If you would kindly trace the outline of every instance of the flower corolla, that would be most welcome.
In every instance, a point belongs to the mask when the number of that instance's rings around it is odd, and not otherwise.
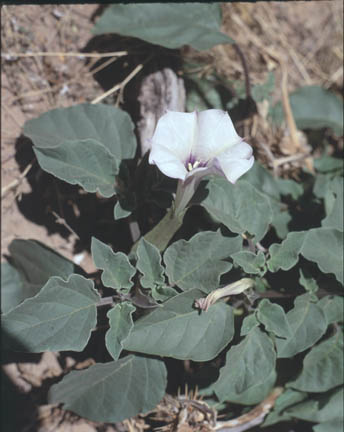
[[[189,183],[192,177],[194,184],[198,184],[202,177],[209,174],[217,174],[224,175],[231,183],[235,183],[237,179],[249,170],[254,162],[252,147],[239,137],[227,112],[216,109],[210,109],[201,112],[183,113],[170,111],[163,115],[159,120],[151,142],[151,150],[149,158],[149,162],[156,165],[167,176],[181,180],[185,184]]]

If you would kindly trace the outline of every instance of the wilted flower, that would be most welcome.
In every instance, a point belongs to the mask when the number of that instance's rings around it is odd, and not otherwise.
[[[249,170],[254,162],[252,148],[238,136],[227,112],[216,109],[211,109],[200,112],[185,113],[177,112],[168,112],[159,119],[151,144],[152,144],[149,160],[150,164],[156,164],[164,174],[170,177],[180,179],[177,192],[176,205],[179,209],[184,208],[192,196],[202,177],[209,174],[216,173],[225,176],[231,183],[235,183],[237,179]]]

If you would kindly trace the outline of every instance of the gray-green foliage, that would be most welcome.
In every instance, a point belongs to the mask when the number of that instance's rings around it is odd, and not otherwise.
[[[118,360],[119,357],[123,348],[123,342],[128,336],[133,327],[133,322],[132,315],[135,310],[135,308],[131,303],[127,302],[122,303],[118,304],[108,311],[107,316],[109,319],[109,323],[110,327],[105,336],[105,343],[108,350],[114,360]]]
[[[1,263],[1,302],[2,312],[7,312],[27,298],[36,295],[51,276],[59,276],[64,279],[68,277],[77,270],[75,264],[40,242],[34,240],[14,239],[9,246],[9,251],[11,255],[11,263],[5,262]]]
[[[288,384],[295,389],[308,392],[323,392],[343,384],[343,366],[344,362],[343,355],[343,335],[341,331],[337,331],[335,335],[312,348],[310,352],[305,357],[303,363],[303,370],[296,380]]]
[[[305,294],[296,298],[294,302],[294,308],[289,311],[286,315],[286,317],[291,333],[286,339],[278,338],[276,340],[277,353],[279,358],[291,357],[315,344],[326,331],[328,323],[325,315],[321,307],[311,301],[309,294]]]
[[[149,288],[153,289],[155,286],[159,286],[164,285],[165,281],[164,274],[164,268],[161,263],[161,258],[159,250],[153,245],[147,241],[143,237],[139,243],[136,251],[137,255],[137,260],[136,267],[143,275],[140,280],[141,285],[145,288]]]
[[[69,350],[82,351],[90,338],[91,332],[96,327],[96,305],[99,300],[99,294],[94,290],[92,281],[79,275],[71,275],[66,282],[59,277],[52,277],[45,285],[36,296],[27,299],[2,317],[2,328],[7,336],[6,343],[10,348],[20,351],[36,352]]]
[[[277,336],[283,338],[287,338],[292,336],[292,331],[283,308],[277,304],[271,302],[267,299],[263,299],[259,304],[257,311],[257,317],[260,322],[265,326],[266,330],[273,333]]]
[[[191,359],[195,361],[207,361],[213,358],[230,342],[234,334],[234,317],[232,308],[221,303],[214,304],[206,313],[201,313],[193,307],[195,300],[204,296],[203,292],[198,289],[193,289],[180,294],[165,302],[162,306],[157,308],[144,317],[137,320],[129,336],[124,342],[124,348],[131,351],[183,359]]]
[[[240,251],[232,255],[232,258],[235,264],[239,265],[246,273],[251,274],[257,274],[262,277],[266,271],[265,260],[264,252],[260,251],[256,254],[249,251]]]
[[[175,242],[166,250],[163,257],[166,267],[166,272],[171,286],[175,285],[184,290],[188,290],[196,288],[209,292],[219,287],[220,276],[231,269],[232,265],[228,260],[232,254],[242,249],[242,239],[240,236],[232,237],[224,237],[219,230],[215,232],[201,232],[192,237],[189,241],[181,240]]]
[[[219,4],[211,4],[193,3],[185,4],[166,3],[162,4],[118,4],[109,6],[102,16],[100,17],[93,30],[94,34],[115,33],[125,36],[135,37],[151,43],[163,46],[167,48],[179,48],[185,45],[190,45],[194,48],[200,50],[208,49],[215,45],[225,43],[232,43],[233,41],[230,37],[225,34],[220,32],[221,18],[221,12]]]
[[[39,163],[44,170],[65,181],[72,184],[78,184],[88,192],[94,192],[99,191],[104,197],[110,197],[116,193],[116,177],[119,173],[120,162],[124,159],[134,158],[136,147],[136,140],[133,130],[134,126],[128,114],[118,108],[101,104],[81,104],[66,108],[60,108],[49,111],[37,118],[30,120],[25,123],[23,131],[34,143],[34,150]]]
[[[266,233],[273,217],[272,211],[269,199],[246,180],[241,180],[234,185],[230,183],[225,179],[221,177],[215,177],[210,180],[206,186],[208,194],[201,204],[210,214],[214,219],[224,224],[233,232],[240,234],[247,232],[254,236],[254,241],[260,241]]]
[[[343,134],[343,101],[332,92],[321,87],[317,86],[306,86],[298,89],[290,94],[290,102],[293,114],[296,124],[299,129],[319,129],[327,127],[332,128],[335,133],[339,136]],[[273,121],[278,124],[282,122],[284,115],[281,103],[277,103],[272,109],[270,113]]]
[[[65,409],[70,410],[83,417],[102,422],[117,422],[148,411],[154,408],[164,395],[166,384],[166,369],[164,364],[161,360],[131,355],[117,361],[96,364],[83,371],[73,371],[65,376],[59,383],[52,386],[48,396],[49,403],[63,403]]]
[[[121,252],[114,253],[110,246],[107,245],[93,237],[91,246],[92,256],[96,267],[103,270],[102,276],[101,276],[103,284],[108,287],[124,292],[128,292],[133,285],[132,278],[136,272],[135,268],[131,265],[127,256]]]
[[[268,394],[272,387],[276,378],[275,367],[276,355],[272,341],[266,334],[262,332],[259,328],[255,327],[247,334],[240,344],[231,347],[226,356],[226,364],[220,371],[219,378],[213,386],[216,394],[220,401],[229,401],[248,405],[258,403]]]

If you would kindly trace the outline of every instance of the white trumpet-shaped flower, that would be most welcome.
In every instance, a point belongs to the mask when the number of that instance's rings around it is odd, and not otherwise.
[[[158,123],[151,142],[151,150],[149,158],[149,162],[156,165],[166,175],[170,177],[180,179],[177,192],[176,204],[183,209],[192,196],[202,177],[208,174],[215,173],[223,175],[232,183],[249,170],[254,162],[252,147],[239,137],[227,112],[216,109],[211,109],[200,112],[185,113],[169,111],[159,119]],[[187,188],[188,192],[183,190]]]
[[[186,113],[176,112],[168,112],[159,119],[151,144],[152,144],[149,162],[156,165],[167,176],[185,181],[190,176],[203,176],[209,173],[214,172],[223,174],[231,183],[235,183],[237,179],[250,169],[255,161],[252,155],[252,148],[238,136],[227,112],[216,109],[212,109],[199,112]]]

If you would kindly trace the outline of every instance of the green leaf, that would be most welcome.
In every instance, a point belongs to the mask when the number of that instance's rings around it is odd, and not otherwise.
[[[64,409],[72,411],[80,416],[94,421],[111,423],[120,421],[146,412],[154,408],[164,396],[166,384],[166,369],[164,363],[160,360],[130,355],[120,360],[102,364],[96,364],[83,371],[73,371],[66,375],[59,383],[52,386],[48,395],[49,404],[64,403]]]
[[[162,306],[157,308],[144,317],[137,320],[129,336],[124,342],[124,349],[149,354],[198,361],[208,361],[215,357],[231,340],[234,334],[234,317],[232,308],[222,303],[216,303],[205,313],[201,313],[193,307],[194,301],[204,295],[200,290],[194,289],[180,294],[165,302]]]
[[[300,269],[300,274],[299,283],[304,287],[306,291],[313,295],[314,300],[318,299],[317,298],[315,294],[318,290],[319,288],[317,283],[315,279],[311,277],[307,270],[305,269]]]
[[[117,201],[114,207],[114,219],[117,220],[122,219],[127,217],[131,214],[131,210],[127,210],[124,208],[122,206],[120,201]]]
[[[342,332],[338,331],[335,335],[314,347],[305,357],[303,363],[303,368],[301,373],[296,380],[288,384],[289,386],[301,391],[312,392],[324,392],[343,383],[343,336]]]
[[[344,163],[342,159],[332,157],[325,154],[322,157],[314,159],[314,166],[317,171],[321,173],[339,173],[343,172],[344,167]]]
[[[329,228],[316,228],[308,231],[305,237],[301,250],[301,254],[307,259],[311,261],[316,262],[320,270],[324,273],[331,273],[335,274],[337,280],[343,284],[343,232]]]
[[[292,332],[288,322],[283,308],[276,303],[272,303],[267,299],[263,299],[259,304],[257,312],[257,317],[260,322],[265,326],[266,330],[273,333],[277,336],[284,338],[292,336]]]
[[[185,78],[186,92],[186,111],[188,112],[205,110],[210,108],[221,109],[225,108],[223,101],[228,92],[228,90],[221,83],[219,78],[215,74],[209,75],[203,78],[199,78],[197,74],[187,74]]]
[[[276,378],[275,367],[276,355],[273,344],[270,338],[255,326],[248,334],[239,345],[231,347],[226,356],[226,363],[224,367],[220,369],[220,374],[218,379],[214,385],[215,392],[220,401],[229,401],[237,403],[249,405],[258,403],[265,398],[271,389]]]
[[[266,271],[265,260],[265,256],[263,252],[259,251],[257,255],[249,251],[240,251],[232,255],[232,258],[235,264],[239,265],[246,273],[251,274],[257,274],[262,277]]]
[[[297,232],[290,232],[287,236],[285,240],[280,244],[274,244],[269,247],[270,258],[267,263],[268,267],[271,272],[276,272],[280,270],[290,270],[298,261],[299,257],[304,241],[306,235],[306,231],[301,231]]]
[[[220,276],[228,271],[232,268],[232,263],[223,260],[242,248],[242,238],[238,236],[230,238],[222,236],[219,230],[215,232],[208,231],[199,233],[193,236],[189,241],[183,240],[176,241],[168,247],[164,254],[164,260],[170,285],[176,285],[183,290],[188,290],[196,287],[208,293],[219,286]]]
[[[2,325],[4,330],[11,340],[8,344],[14,350],[33,352],[72,350],[77,351],[82,351],[90,338],[91,332],[96,327],[96,305],[100,299],[98,293],[94,290],[92,281],[81,276],[73,274],[65,281],[58,277],[52,277],[35,297],[27,299],[22,303],[3,316]]]
[[[35,119],[27,121],[24,126],[24,134],[34,142],[34,150],[39,163],[44,170],[69,183],[79,185],[89,192],[99,191],[104,197],[109,197],[115,194],[116,176],[119,172],[120,160],[134,157],[136,149],[136,140],[133,130],[134,126],[128,114],[117,108],[107,105],[80,104],[68,108],[56,109],[47,112]]]
[[[132,313],[137,309],[130,303],[128,302],[124,302],[116,305],[115,307],[108,311],[107,316],[109,320],[110,327],[105,336],[105,343],[108,350],[114,360],[118,360],[119,357],[123,348],[123,342],[128,336],[133,327]]]
[[[332,204],[331,208],[327,209],[327,217],[322,220],[322,227],[333,228],[343,232],[344,225],[343,218],[343,212],[344,204],[343,200],[344,195],[343,186],[343,177],[335,177],[329,184],[329,189],[327,193],[331,195]]]
[[[343,388],[340,388],[329,394],[323,395],[319,398],[315,399],[310,399],[291,407],[287,410],[287,414],[292,417],[311,422],[319,422],[321,423],[330,421],[336,419],[343,420]]]
[[[331,128],[339,136],[343,134],[343,101],[333,93],[318,86],[304,86],[295,91],[290,94],[290,102],[294,118],[298,129],[314,129]],[[284,117],[283,110],[280,102],[272,108],[271,115],[274,122],[278,124],[282,123]]]
[[[169,286],[165,285],[163,286],[156,286],[151,289],[151,294],[153,298],[157,301],[159,301],[164,302],[173,297],[179,294],[175,289]]]
[[[208,49],[218,44],[227,43],[233,43],[232,39],[226,35],[220,32],[221,20],[221,12],[220,5],[216,4],[183,4],[166,3],[162,4],[142,4],[112,5],[107,8],[104,14],[100,17],[93,30],[93,34],[116,33],[125,36],[135,37],[146,41],[156,45],[160,45],[169,48],[179,48],[185,45],[189,45],[198,50],[203,50]]]
[[[134,158],[136,150],[136,139],[133,132],[134,126],[128,114],[120,109],[110,105],[85,103],[75,105],[71,107],[54,109],[47,112],[37,118],[30,120],[25,123],[23,133],[31,139],[36,147],[43,149],[50,149],[59,147],[65,142],[91,140],[104,147],[118,160]]]
[[[319,424],[313,427],[313,431],[316,432],[336,432],[340,431],[343,426],[343,420],[341,419],[333,419],[335,420],[330,420],[326,422]]]
[[[265,100],[269,101],[275,88],[275,77],[274,72],[270,71],[268,75],[267,79],[265,83],[256,85],[252,87],[252,98],[253,98],[255,102],[261,102]]]
[[[299,392],[291,389],[287,389],[277,398],[272,411],[267,415],[262,426],[263,427],[270,426],[274,424],[292,419],[290,415],[286,413],[285,409],[303,400],[307,397],[307,393]]]
[[[40,288],[31,290],[24,290],[23,286],[23,282],[19,272],[12,266],[7,262],[1,262],[1,309],[3,314],[7,312],[16,306],[28,297],[30,297],[36,294]]]
[[[260,241],[265,235],[272,220],[272,209],[268,198],[257,190],[257,189],[245,180],[241,180],[234,185],[221,177],[213,177],[204,188],[208,191],[208,195],[200,204],[217,220],[221,222],[229,228],[232,232],[240,234],[247,232],[255,236],[255,241]]]
[[[92,237],[91,248],[92,257],[97,268],[103,270],[101,278],[104,286],[118,290],[124,293],[128,293],[133,284],[132,279],[136,272],[136,269],[131,265],[127,256],[122,252],[114,253],[111,247],[105,244],[94,237]]]
[[[325,296],[318,302],[318,306],[322,308],[322,309],[325,314],[328,324],[339,322],[343,322],[344,318],[343,319],[344,309],[344,298],[337,296]]]
[[[289,179],[276,178],[275,180],[278,186],[279,191],[281,195],[286,196],[290,195],[291,196],[293,200],[297,200],[302,195],[304,191],[302,186],[300,184],[293,180]]]
[[[75,264],[38,241],[32,240],[14,239],[9,246],[9,251],[11,255],[11,261],[12,265],[8,263],[2,263],[2,285],[1,295],[3,312],[7,312],[11,309],[19,304],[24,300],[37,294],[41,288],[48,280],[51,276],[59,276],[65,280],[73,273],[77,272],[78,268]]]
[[[258,326],[259,326],[259,322],[256,316],[256,313],[253,313],[245,317],[242,323],[240,334],[240,336],[244,336],[248,334],[252,329]]]
[[[308,293],[297,297],[294,302],[294,308],[288,312],[286,316],[292,333],[292,335],[286,339],[282,339],[276,338],[276,343],[278,355],[279,358],[293,357],[295,355],[314,345],[321,337],[325,333],[328,324],[323,310],[316,304],[310,301]]]
[[[142,287],[147,288],[153,288],[156,286],[160,286],[165,284],[164,269],[161,263],[161,258],[159,250],[153,245],[147,241],[143,238],[141,238],[138,245],[136,253],[137,253],[137,260],[136,267],[143,275],[140,280]]]
[[[103,196],[108,198],[112,196],[116,193],[115,188],[116,176],[119,171],[119,162],[105,147],[90,139],[85,139],[82,141],[64,141],[59,147],[46,149],[34,147],[34,151],[38,161],[42,169],[60,179],[74,185],[78,185],[88,192],[98,192]]]

